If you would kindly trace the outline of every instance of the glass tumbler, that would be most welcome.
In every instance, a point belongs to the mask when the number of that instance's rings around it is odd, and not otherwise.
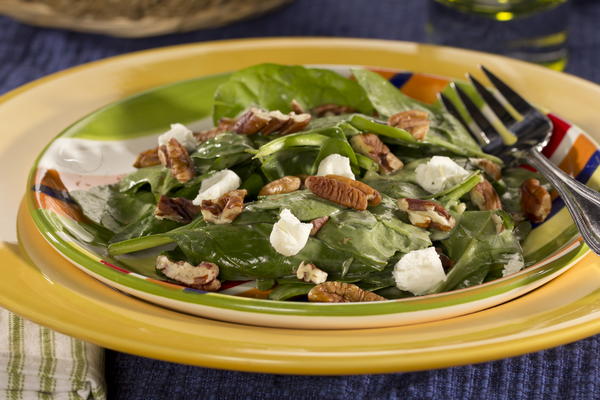
[[[567,59],[567,28],[570,3],[566,0],[429,0],[427,31],[430,42],[437,44],[496,53],[544,65],[557,70],[564,69]]]

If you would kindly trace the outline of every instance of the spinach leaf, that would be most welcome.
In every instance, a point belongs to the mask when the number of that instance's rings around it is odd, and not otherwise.
[[[86,216],[91,220],[113,232],[119,231],[125,226],[137,221],[150,211],[154,209],[155,199],[151,192],[143,191],[127,193],[120,192],[117,185],[101,185],[90,189],[86,191],[74,191],[70,193],[73,199],[77,201]]]
[[[372,106],[364,91],[357,83],[330,70],[271,64],[260,64],[233,73],[227,82],[221,85],[216,91],[214,100],[213,117],[215,124],[223,117],[235,117],[241,112],[251,106],[257,106],[270,110],[279,110],[284,113],[291,111],[291,101],[296,100],[303,108],[308,110],[317,106],[330,103],[349,106],[363,113],[370,114],[373,110]]]
[[[359,162],[356,154],[340,128],[336,127],[329,127],[316,130],[298,133],[277,138],[260,147],[254,157],[262,161],[262,171],[269,180],[274,180],[287,175],[298,175],[302,174],[311,175],[316,173],[319,163],[328,155],[336,153],[348,157],[355,173],[359,173]],[[368,167],[372,165],[362,160],[362,164]]]
[[[308,294],[308,292],[316,285],[308,283],[299,282],[297,283],[290,283],[280,284],[275,287],[267,297],[271,300],[287,300],[291,298]]]
[[[407,252],[429,246],[431,243],[426,232],[420,229],[394,218],[380,220],[368,211],[357,212],[348,210],[344,210],[332,215],[328,222],[319,230],[317,237],[331,247],[340,251],[352,253],[355,259],[368,263],[380,270],[387,264],[389,259],[398,251]]]
[[[69,194],[79,205],[84,215],[94,222],[100,224],[105,211],[106,205],[109,199],[117,190],[116,185],[100,185],[98,186],[94,186],[87,190],[78,190],[69,192]]]
[[[429,107],[422,103],[405,95],[397,88],[387,80],[377,73],[364,69],[353,69],[352,73],[358,83],[366,91],[367,95],[374,107],[380,115],[387,118],[394,114],[402,111],[413,110],[429,111]]]
[[[287,208],[301,221],[310,221],[317,218],[325,216],[329,216],[343,209],[343,207],[315,195],[311,192],[307,190],[299,190],[290,193],[263,197],[257,201],[246,205],[244,212],[240,217],[244,217],[248,214],[259,214],[268,211],[273,211],[277,216],[282,209]]]
[[[200,173],[205,173],[212,170],[220,170],[230,168],[253,157],[249,151],[255,150],[250,140],[247,136],[234,133],[223,133],[213,138],[208,140],[201,144],[190,156],[194,162],[197,169]]]
[[[466,211],[462,216],[460,222],[449,238],[441,242],[447,254],[455,263],[447,276],[447,280],[437,288],[436,292],[446,291],[472,284],[481,283],[494,264],[515,254],[523,254],[519,242],[513,231],[505,228],[502,232],[498,232],[496,227],[497,213],[493,211]]]
[[[154,215],[154,207],[152,207],[140,218],[125,226],[121,229],[111,238],[110,243],[119,242],[130,239],[163,233],[182,225],[176,222],[164,219],[157,219]]]
[[[319,153],[318,147],[295,147],[297,148],[284,149],[276,152],[261,159],[262,164],[261,169],[266,178],[270,181],[278,179],[284,176],[291,175],[295,176],[302,175],[313,175],[316,171],[314,165]]]
[[[184,185],[173,177],[169,170],[160,165],[142,168],[122,178],[117,185],[120,192],[136,193],[148,187],[157,199],[163,194],[166,194],[175,189],[182,187]]]
[[[374,270],[373,266],[355,260],[346,252],[335,250],[322,241],[311,237],[304,248],[296,256],[286,257],[276,252],[270,243],[269,238],[273,225],[266,223],[257,223],[245,225],[236,224],[218,225],[209,225],[196,229],[168,233],[177,243],[187,260],[194,264],[204,261],[214,262],[220,266],[220,277],[224,280],[231,280],[241,276],[276,279],[280,277],[291,275],[302,261],[318,260],[318,267],[327,272],[332,279],[340,278],[349,273],[356,274],[365,274]]]

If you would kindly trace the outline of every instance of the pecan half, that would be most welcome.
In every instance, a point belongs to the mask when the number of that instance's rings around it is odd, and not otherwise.
[[[166,144],[158,147],[158,156],[162,165],[170,169],[173,176],[180,182],[185,183],[194,177],[193,163],[186,148],[181,145],[176,139],[172,138]]]
[[[491,178],[496,181],[502,179],[501,167],[497,164],[490,160],[483,158],[470,158],[469,160],[471,164],[472,164],[483,171]]]
[[[442,231],[449,231],[453,229],[456,223],[454,217],[442,206],[434,201],[408,198],[398,199],[397,203],[400,209],[407,212],[410,222],[417,227],[436,229]]]
[[[161,164],[158,154],[158,147],[154,147],[156,148],[149,149],[140,153],[137,157],[133,165],[136,168],[141,168],[153,166]]]
[[[324,176],[310,176],[305,180],[305,184],[308,189],[316,195],[344,206],[358,210],[365,210],[368,205],[375,206],[381,202],[381,196],[378,191],[363,183],[349,178],[337,175],[326,175]]]
[[[302,182],[300,178],[295,176],[285,176],[281,178],[268,183],[262,187],[259,193],[259,196],[265,196],[270,195],[283,194],[293,192],[299,189]]]
[[[207,291],[218,291],[222,283],[216,278],[219,274],[219,268],[216,264],[208,262],[202,262],[196,266],[184,261],[172,261],[163,255],[159,255],[156,261],[156,268],[166,276],[184,285],[195,289]]]
[[[205,221],[216,224],[224,224],[231,223],[243,211],[244,203],[244,198],[247,193],[247,190],[244,189],[240,190],[234,190],[227,193],[215,200],[203,200],[200,206],[201,212]]]
[[[357,152],[367,156],[378,164],[380,173],[387,174],[401,169],[404,165],[401,160],[397,158],[379,138],[376,134],[367,133],[353,136],[350,141],[353,148]]]
[[[159,219],[166,219],[181,223],[185,223],[186,224],[190,222],[197,216],[200,211],[200,207],[194,205],[192,201],[185,198],[174,198],[161,195],[154,212],[155,217]]]
[[[335,303],[354,302],[361,302],[382,301],[386,300],[385,298],[369,291],[364,290],[353,284],[336,281],[328,281],[320,284],[312,288],[308,294],[309,301],[314,302],[331,302]]]
[[[296,275],[299,280],[316,284],[320,284],[326,281],[328,274],[324,271],[320,269],[314,264],[310,263],[301,262],[296,272]]]
[[[544,221],[550,213],[552,205],[550,195],[547,190],[543,187],[537,179],[530,178],[523,182],[521,186],[521,208],[527,218],[531,221],[536,223],[540,223]]]
[[[484,211],[489,210],[498,210],[502,209],[502,206],[500,198],[492,185],[485,179],[484,179],[474,187],[470,192],[470,198],[474,205],[476,205],[480,210]]]
[[[408,110],[397,113],[389,117],[388,121],[388,125],[402,129],[410,133],[417,141],[423,141],[429,129],[430,124],[429,115],[426,111],[416,110]]]
[[[286,115],[278,111],[267,111],[252,107],[240,116],[235,123],[232,128],[234,132],[248,135],[260,132],[267,134],[276,133],[287,134],[297,132],[305,128],[310,123],[311,115],[306,113],[298,114],[292,112]]]
[[[198,143],[202,143],[217,136],[222,133],[232,130],[234,123],[235,125],[235,120],[230,118],[221,118],[217,126],[211,129],[193,133],[194,136],[198,142]]]
[[[330,116],[356,112],[354,108],[349,106],[330,103],[331,104],[324,104],[313,108],[310,112],[318,117]]]
[[[322,216],[324,217],[317,218],[311,221],[311,223],[313,226],[310,233],[310,236],[315,236],[318,232],[328,221],[330,217],[328,216]]]

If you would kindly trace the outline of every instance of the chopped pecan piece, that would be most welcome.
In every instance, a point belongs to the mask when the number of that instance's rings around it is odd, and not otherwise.
[[[304,281],[308,283],[320,284],[326,281],[328,274],[324,271],[320,269],[314,264],[310,263],[301,262],[296,272],[297,278]]]
[[[454,217],[442,206],[434,201],[408,198],[400,199],[397,202],[400,209],[407,212],[411,223],[412,224],[418,227],[436,229],[442,231],[449,231],[453,229],[456,223]]]
[[[349,178],[337,175],[326,175],[324,176],[309,176],[305,181],[306,187],[312,192],[318,196],[350,208],[361,210],[365,210],[368,205],[375,206],[381,202],[381,196],[378,191],[363,183]]]
[[[278,111],[273,111],[269,112],[253,107],[240,116],[231,129],[237,133],[249,135],[261,132],[265,134],[277,133],[286,134],[297,132],[303,129],[310,123],[311,115],[306,113],[298,114],[292,112],[286,115]]]
[[[244,189],[240,190],[234,190],[227,193],[215,200],[203,200],[200,206],[201,212],[205,221],[216,224],[222,224],[231,223],[243,211],[244,203],[244,198],[247,193],[247,190]]]
[[[136,159],[133,165],[136,168],[141,168],[153,166],[161,164],[158,154],[158,147],[157,147],[141,152]]]
[[[259,196],[265,196],[270,195],[283,194],[293,192],[299,189],[302,182],[300,178],[295,176],[285,176],[281,178],[268,183],[262,187],[259,193]]]
[[[281,131],[285,129],[290,120],[290,116],[284,114],[277,110],[268,113],[269,120],[267,123],[260,131],[265,135]]]
[[[550,195],[547,190],[543,187],[537,179],[530,178],[523,182],[521,186],[521,208],[527,218],[531,221],[536,223],[540,223],[544,221],[550,213],[552,205]]]
[[[181,145],[176,139],[172,138],[166,144],[158,147],[158,156],[162,165],[169,169],[174,177],[180,182],[185,183],[194,177],[193,163],[186,148]]]
[[[404,165],[401,160],[397,158],[379,138],[376,134],[367,133],[353,136],[350,141],[353,147],[357,152],[367,156],[378,164],[380,173],[387,174],[401,169]]]
[[[310,236],[315,236],[318,232],[328,221],[330,217],[328,216],[322,216],[324,217],[317,218],[311,221],[313,228],[311,229]]]
[[[250,134],[254,134],[258,132],[268,124],[270,120],[270,118],[267,113],[263,110],[252,107],[240,116],[235,123],[232,128],[236,133],[249,135]]]
[[[356,112],[356,110],[352,107],[344,105],[332,104],[325,104],[315,107],[310,112],[318,117],[338,115]]]
[[[193,134],[196,139],[198,143],[202,143],[217,136],[222,133],[232,130],[234,123],[235,125],[235,120],[230,118],[221,118],[217,126],[211,129],[206,130],[199,132],[194,132]]]
[[[470,195],[471,200],[479,209],[483,211],[490,210],[498,210],[502,209],[501,201],[497,193],[492,185],[485,179],[484,179],[479,183],[471,190]]]
[[[308,294],[309,301],[314,302],[331,302],[335,303],[354,302],[361,302],[382,301],[386,300],[385,298],[369,291],[364,290],[353,284],[336,281],[328,281],[320,284],[312,288]]]
[[[173,198],[162,195],[158,202],[154,212],[155,217],[159,219],[166,219],[181,223],[185,223],[186,224],[192,221],[200,212],[200,207],[194,205],[192,201],[185,198]]]
[[[389,117],[388,121],[388,125],[402,129],[410,133],[416,140],[423,141],[430,127],[429,115],[426,111],[416,110],[409,110],[397,113]]]
[[[202,262],[196,266],[184,261],[170,261],[167,256],[161,255],[156,259],[156,269],[171,279],[176,281],[184,285],[195,289],[207,291],[218,291],[222,283],[216,278],[219,274],[219,268],[216,264],[208,262]]]
[[[290,106],[291,110],[297,114],[301,114],[305,113],[305,112],[304,108],[300,105],[296,99],[293,99],[290,104]]]
[[[501,167],[497,164],[490,160],[483,158],[470,158],[469,160],[471,164],[472,164],[486,173],[491,178],[496,181],[501,179],[502,177],[501,171]]]
[[[301,131],[302,130],[307,127],[311,120],[311,115],[306,113],[300,114],[296,114],[292,112],[289,115],[289,120],[284,127],[280,131],[281,134],[289,134]]]

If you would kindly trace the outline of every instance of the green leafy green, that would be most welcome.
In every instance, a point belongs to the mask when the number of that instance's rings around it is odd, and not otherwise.
[[[275,287],[271,293],[269,293],[268,298],[272,300],[286,300],[290,299],[294,297],[306,295],[315,285],[313,284],[305,283],[299,282],[301,283],[292,283],[280,284]]]
[[[330,70],[271,64],[260,64],[236,72],[231,75],[228,81],[220,86],[215,93],[213,113],[213,119],[216,124],[222,117],[235,117],[241,112],[251,106],[257,106],[270,110],[279,110],[284,113],[291,112],[291,103],[294,99],[306,110],[325,104],[335,104],[349,106],[365,114],[370,114],[373,109],[371,104],[364,91],[357,83]]]
[[[441,241],[447,255],[456,262],[447,276],[446,281],[437,288],[436,292],[452,290],[458,287],[465,287],[482,282],[494,264],[505,261],[514,254],[522,255],[522,251],[518,240],[513,231],[505,226],[501,232],[498,231],[498,220],[502,221],[502,217],[494,211],[466,211],[463,215],[459,224],[448,239]]]
[[[219,170],[226,169],[246,161],[252,157],[251,151],[255,150],[248,136],[231,133],[223,133],[213,138],[208,140],[203,143],[190,155],[197,169],[201,173],[205,173],[212,170]]]

